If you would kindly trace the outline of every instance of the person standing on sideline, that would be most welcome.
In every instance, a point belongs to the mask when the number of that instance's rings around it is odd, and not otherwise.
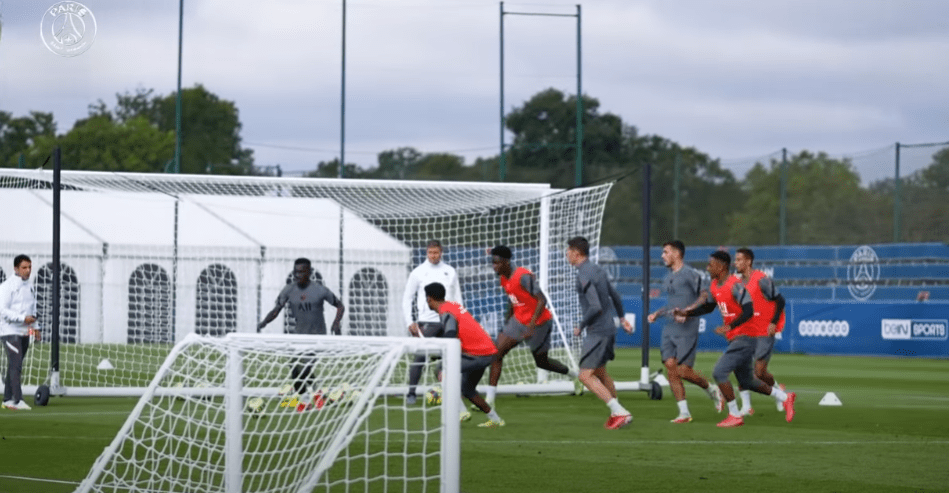
[[[785,299],[779,292],[772,279],[762,271],[753,268],[754,254],[752,250],[747,248],[738,248],[734,260],[735,269],[753,302],[754,314],[751,322],[757,329],[757,345],[754,357],[754,371],[757,378],[772,386],[776,386],[785,391],[784,385],[778,384],[768,370],[768,365],[772,355],[776,340],[776,334],[783,330],[785,323]],[[742,404],[740,410],[742,416],[754,414],[750,399],[750,390],[740,389]],[[777,410],[783,410],[783,404],[776,400]]]
[[[410,333],[415,334],[418,330],[423,337],[433,337],[442,330],[439,314],[428,306],[424,289],[429,284],[437,282],[446,287],[446,300],[463,304],[459,281],[455,269],[442,260],[444,246],[437,240],[432,240],[427,243],[426,260],[413,269],[408,278],[403,295],[402,308],[404,321]],[[426,355],[416,355],[410,366],[409,375],[409,387],[405,402],[410,405],[417,403],[416,388],[421,378],[426,359]],[[413,322],[413,298],[415,303],[415,311],[417,315]]]
[[[662,316],[668,317],[662,330],[660,347],[661,357],[668,374],[669,386],[677,402],[679,414],[671,423],[687,423],[693,421],[689,410],[683,380],[690,382],[704,389],[715,404],[717,412],[721,412],[724,407],[724,400],[717,386],[711,385],[702,374],[694,370],[699,332],[699,318],[684,319],[675,317],[672,312],[678,308],[685,308],[697,300],[703,291],[702,276],[700,272],[684,263],[685,246],[679,239],[664,243],[661,257],[669,271],[661,283],[667,299],[667,305],[649,314],[647,318],[650,324]]]
[[[633,419],[631,413],[620,404],[618,400],[613,379],[606,371],[606,364],[615,357],[614,349],[617,326],[621,323],[626,333],[632,333],[632,326],[626,319],[620,296],[611,284],[605,271],[599,266],[589,261],[589,243],[584,237],[574,237],[568,241],[565,255],[569,263],[577,268],[576,288],[581,306],[581,321],[574,331],[574,336],[580,336],[584,328],[587,332],[581,351],[579,380],[609,406],[611,414],[604,426],[608,429],[619,429],[629,424]]]
[[[322,284],[311,281],[312,264],[308,258],[298,258],[294,263],[293,277],[294,282],[286,285],[278,295],[275,306],[257,326],[258,333],[278,316],[283,307],[287,304],[296,321],[295,334],[326,335],[327,331],[324,316],[324,302],[336,307],[336,315],[331,327],[332,334],[341,335],[341,320],[345,311],[344,303],[330,290]],[[294,401],[307,390],[307,383],[314,364],[311,358],[301,357],[294,364],[291,375],[294,381],[293,388],[297,394],[281,405],[292,407],[298,405]],[[288,393],[289,389],[281,389],[281,393]]]
[[[496,342],[498,351],[492,364],[486,401],[494,408],[497,388],[502,372],[504,355],[523,341],[528,342],[536,367],[576,379],[578,374],[556,359],[549,359],[550,339],[553,323],[553,316],[547,308],[547,299],[532,272],[524,267],[514,268],[511,264],[512,253],[509,247],[499,244],[490,251],[493,269],[499,277],[501,286],[509,298],[512,308],[512,316],[508,319],[502,332],[498,334]]]
[[[29,282],[32,265],[29,256],[21,254],[14,258],[14,274],[0,285],[0,336],[7,355],[7,369],[4,381],[3,407],[13,410],[28,410],[32,408],[23,401],[21,381],[23,364],[28,350],[31,335],[39,339],[39,333],[32,327],[36,320],[36,302],[34,286]]]
[[[424,289],[428,306],[439,314],[442,329],[434,336],[459,339],[461,347],[461,394],[488,416],[488,421],[478,425],[479,427],[496,428],[505,426],[505,422],[497,413],[488,402],[483,399],[477,391],[477,387],[487,367],[491,365],[497,350],[490,336],[466,309],[462,305],[445,300],[446,291],[444,286],[437,282],[426,285]],[[411,334],[418,336],[421,329],[415,328]]]
[[[697,302],[685,309],[675,309],[675,315],[695,316],[709,313],[718,307],[723,318],[723,325],[715,329],[716,334],[725,336],[730,343],[716,364],[713,375],[727,403],[729,415],[716,426],[723,427],[741,427],[744,423],[736,401],[734,390],[729,380],[729,374],[734,373],[741,387],[771,396],[783,403],[787,422],[791,422],[795,414],[794,405],[796,393],[786,393],[777,387],[773,387],[755,377],[752,364],[757,344],[757,338],[751,335],[755,329],[749,322],[753,318],[754,310],[752,301],[738,277],[729,274],[731,258],[726,251],[716,251],[711,254],[707,269],[712,278],[709,288]]]

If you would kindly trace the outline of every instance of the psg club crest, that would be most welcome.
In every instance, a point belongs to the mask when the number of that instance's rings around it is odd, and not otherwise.
[[[93,43],[97,33],[97,23],[91,10],[83,4],[72,1],[65,1],[53,5],[45,11],[41,23],[41,38],[48,49],[55,54],[65,57],[72,57],[83,53],[89,49]]]

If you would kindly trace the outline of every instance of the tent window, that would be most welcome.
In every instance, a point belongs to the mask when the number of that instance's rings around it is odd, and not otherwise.
[[[385,278],[378,270],[371,268],[364,268],[356,273],[349,285],[349,304],[348,308],[350,335],[375,335],[382,336],[387,335],[387,306],[388,288]]]
[[[128,294],[128,343],[173,343],[175,336],[172,323],[172,291],[169,277],[164,269],[154,264],[142,264],[135,269],[129,279]]]
[[[284,333],[294,333],[296,324],[295,318],[292,314],[289,309],[285,309],[284,326]],[[324,284],[322,275],[314,268],[311,268],[311,273],[310,280],[315,283]],[[287,275],[286,284],[293,282],[293,272]]]
[[[60,341],[64,343],[78,343],[80,288],[75,271],[64,263],[60,264]],[[37,323],[44,328],[52,328],[52,317],[53,305],[52,301],[53,267],[51,263],[47,263],[38,270],[36,279],[37,317]],[[43,341],[51,341],[51,335],[49,330],[42,330]]]
[[[196,322],[195,333],[202,335],[222,336],[230,332],[235,332],[237,327],[237,284],[235,275],[228,267],[218,264],[212,264],[202,271],[197,281],[196,308]]]

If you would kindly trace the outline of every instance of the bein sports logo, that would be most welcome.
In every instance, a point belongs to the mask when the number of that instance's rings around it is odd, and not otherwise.
[[[808,337],[847,337],[849,334],[849,323],[844,320],[806,320],[798,322],[798,332],[801,336]]]
[[[947,340],[949,337],[949,321],[945,320],[935,320],[921,319],[917,320],[905,319],[881,319],[881,338],[888,340]]]
[[[876,290],[876,281],[879,280],[880,272],[879,260],[874,250],[868,246],[861,246],[856,249],[851,256],[847,269],[848,289],[853,298],[857,300],[864,301],[870,298]]]

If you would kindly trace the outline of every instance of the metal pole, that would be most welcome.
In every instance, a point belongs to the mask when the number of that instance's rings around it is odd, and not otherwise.
[[[51,369],[53,373],[58,373],[60,368],[60,327],[61,305],[61,256],[60,241],[61,181],[61,148],[57,146],[53,151],[53,182],[52,255],[52,291],[50,299],[52,305],[51,328]]]
[[[184,0],[179,0],[179,27],[178,50],[177,82],[175,128],[175,162],[174,173],[180,173],[181,145],[181,128],[182,124],[181,120],[182,104],[181,88],[182,84],[182,61],[183,39],[183,6]]]
[[[895,170],[894,193],[894,202],[893,223],[894,225],[893,242],[897,244],[900,240],[900,215],[901,189],[900,166],[900,143],[896,141],[895,148]]]
[[[18,160],[18,168],[21,168],[19,169],[25,168],[25,157],[24,153],[20,153]]]
[[[642,367],[647,369],[649,362],[650,328],[648,320],[649,311],[650,293],[650,223],[651,164],[647,161],[644,166],[642,192],[642,215],[643,271],[642,298],[642,308],[641,321],[643,329],[642,334]]]
[[[582,81],[581,62],[581,5],[577,4],[577,81],[576,128],[576,153],[575,186],[580,187],[583,182],[583,164],[582,160],[583,142],[583,126],[582,117],[583,111],[581,79]]]
[[[505,167],[505,146],[504,139],[505,125],[504,102],[504,6],[504,2],[500,2],[500,36],[499,40],[500,52],[500,138],[499,161],[499,181],[504,182],[506,170]]]
[[[678,233],[679,227],[680,199],[680,182],[681,150],[677,148],[674,163],[674,180],[673,184],[674,198],[673,233],[673,238],[680,238]]]
[[[346,0],[342,0],[342,28],[341,85],[341,106],[340,119],[341,123],[340,138],[340,160],[338,174],[339,179],[344,177],[345,155],[345,101],[346,71]]]
[[[782,159],[780,173],[780,195],[779,206],[780,210],[779,217],[779,244],[783,246],[786,244],[786,222],[787,200],[786,194],[787,192],[787,148],[782,148]]]

